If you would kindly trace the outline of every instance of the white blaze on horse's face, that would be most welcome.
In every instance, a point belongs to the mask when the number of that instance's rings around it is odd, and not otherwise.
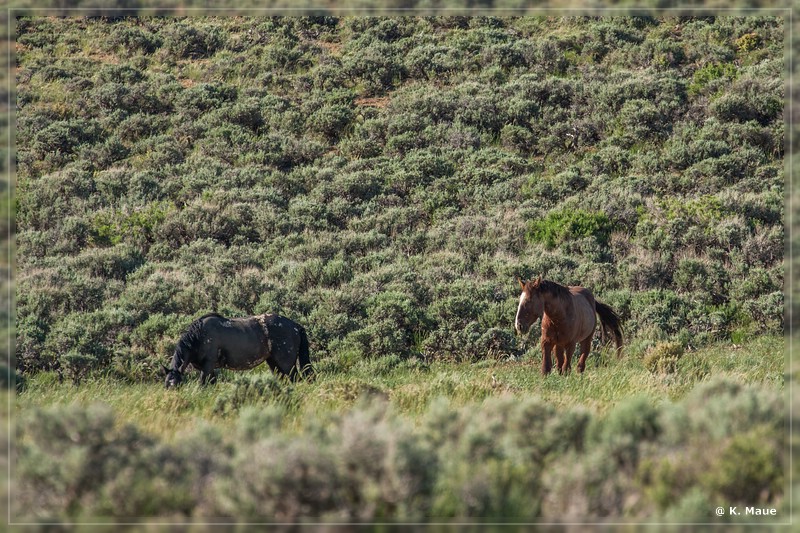
[[[526,333],[530,326],[529,324],[525,328],[521,321],[521,315],[529,300],[529,297],[527,291],[523,291],[520,296],[519,301],[518,310],[515,319],[515,329],[518,334],[522,334]]]
[[[533,323],[541,317],[541,300],[532,296],[529,290],[523,290],[520,296],[518,309],[515,320],[515,329],[518,334],[523,334],[527,333]]]

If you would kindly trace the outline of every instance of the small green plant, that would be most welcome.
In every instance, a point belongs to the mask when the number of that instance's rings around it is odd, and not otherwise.
[[[761,43],[761,37],[757,33],[751,32],[752,33],[747,33],[736,39],[735,43],[737,48],[740,52],[745,53],[749,52],[759,47]]]
[[[726,79],[731,80],[736,79],[738,73],[735,65],[728,63],[712,63],[695,71],[691,82],[688,87],[688,91],[689,95],[695,95],[701,93],[703,89],[713,81],[719,79]]]
[[[90,233],[90,239],[92,243],[103,246],[116,245],[127,239],[131,239],[137,242],[153,240],[155,228],[164,221],[168,214],[176,208],[169,202],[153,202],[143,209],[103,211],[94,216]]]
[[[564,210],[550,212],[545,219],[531,222],[526,235],[527,241],[543,243],[546,247],[551,249],[564,242],[585,237],[593,237],[600,245],[604,246],[608,244],[613,225],[610,219],[603,213],[578,210]]]
[[[644,359],[644,365],[650,372],[664,374],[673,373],[677,368],[678,361],[683,355],[685,350],[683,345],[677,342],[661,342],[657,344],[646,353]]]

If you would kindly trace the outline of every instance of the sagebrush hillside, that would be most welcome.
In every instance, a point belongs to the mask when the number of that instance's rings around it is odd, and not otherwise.
[[[543,273],[558,283],[586,285],[625,318],[626,335],[698,345],[723,338],[735,340],[783,328],[784,178],[784,23],[772,17],[638,18],[351,17],[240,18],[18,19],[17,367],[23,374],[87,361],[131,379],[149,378],[193,317],[210,310],[238,316],[277,311],[307,326],[314,358],[422,357],[467,360],[523,353],[512,326],[519,291],[515,279]]]

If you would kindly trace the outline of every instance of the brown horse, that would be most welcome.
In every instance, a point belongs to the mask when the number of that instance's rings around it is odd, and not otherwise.
[[[525,282],[518,280],[522,289],[515,321],[515,328],[518,334],[527,333],[533,323],[541,317],[542,323],[541,344],[543,357],[541,370],[543,375],[549,374],[552,367],[551,351],[555,350],[559,373],[569,372],[571,365],[571,360],[576,343],[580,343],[581,353],[577,366],[579,372],[583,372],[590,350],[593,336],[597,323],[595,315],[599,316],[603,334],[610,332],[614,339],[619,357],[622,347],[621,319],[610,307],[596,300],[590,290],[580,286],[566,287],[552,281],[543,280],[540,275],[537,279]]]

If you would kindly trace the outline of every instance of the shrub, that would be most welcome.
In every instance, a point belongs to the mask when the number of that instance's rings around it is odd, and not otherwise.
[[[219,495],[219,505],[224,512],[235,516],[283,522],[291,522],[308,517],[323,518],[334,513],[339,507],[336,497],[337,489],[341,484],[335,457],[328,447],[318,445],[307,439],[278,436],[260,441],[239,450],[231,465],[231,476],[219,479],[215,484],[215,493]]]
[[[512,357],[518,355],[517,342],[515,336],[507,330],[494,327],[488,329],[478,340],[478,344],[480,348],[479,353],[484,353],[486,358],[496,359]]]
[[[145,28],[134,26],[122,25],[110,34],[106,45],[108,49],[126,55],[130,56],[137,53],[151,54],[161,46],[162,42],[160,38]]]
[[[782,489],[784,477],[782,463],[783,454],[775,435],[771,435],[763,428],[754,428],[746,433],[734,436],[719,454],[711,469],[700,475],[701,482],[720,498],[744,505],[762,505],[771,500]]]
[[[776,291],[759,297],[756,301],[747,301],[744,306],[746,311],[760,326],[762,330],[780,332],[784,331],[784,321],[785,311],[784,294],[780,291]]]
[[[349,519],[373,520],[397,517],[407,520],[429,516],[438,463],[436,454],[426,441],[416,434],[408,423],[388,412],[385,404],[378,399],[373,406],[353,410],[345,416],[332,437],[339,443],[338,458],[343,474],[339,486],[352,496],[345,508]]]
[[[358,49],[357,53],[349,53],[342,59],[342,68],[351,79],[362,81],[364,87],[365,96],[381,94],[390,89],[403,78],[405,71],[402,61],[398,59],[398,53],[395,46],[387,43],[372,43],[367,47]]]
[[[625,132],[639,139],[645,139],[663,132],[666,127],[664,123],[665,115],[652,102],[641,99],[634,99],[626,102],[622,107],[619,115],[621,123],[625,129]]]
[[[94,244],[118,246],[124,240],[129,240],[133,244],[139,245],[153,241],[157,229],[175,207],[169,202],[152,202],[146,208],[129,211],[106,211],[97,213],[92,221],[91,240]]]
[[[631,317],[626,323],[626,329],[648,335],[656,339],[663,339],[675,334],[687,326],[689,311],[691,307],[686,298],[678,296],[672,290],[648,290],[634,294],[631,300],[630,309]]]
[[[185,21],[181,21],[176,24],[165,25],[159,33],[159,37],[163,42],[163,49],[174,57],[182,58],[197,59],[211,56],[224,45],[224,35],[218,28],[189,24]]]
[[[646,353],[643,361],[644,365],[650,372],[664,374],[674,373],[678,367],[678,363],[684,354],[684,347],[681,343],[675,342],[660,342],[650,349]]]
[[[117,133],[119,140],[125,143],[134,143],[139,140],[161,133],[165,130],[168,124],[167,120],[162,118],[141,113],[137,113],[129,116],[118,125],[117,129]]]
[[[761,38],[757,33],[751,32],[743,35],[737,39],[736,38],[735,45],[739,51],[745,53],[751,51],[755,49],[761,44]]]
[[[592,237],[602,246],[607,245],[613,228],[612,224],[606,215],[600,212],[589,212],[577,210],[564,210],[560,211],[551,211],[543,220],[530,222],[526,236],[527,242],[542,243],[547,247],[551,249],[560,244],[580,237]]]
[[[51,517],[55,515],[76,518],[83,516],[119,517],[168,515],[175,513],[189,513],[199,502],[204,473],[202,467],[208,455],[222,452],[217,449],[208,454],[214,442],[206,437],[202,455],[190,448],[161,446],[129,424],[116,428],[113,413],[107,407],[93,406],[87,408],[70,406],[33,411],[19,427],[18,433],[25,444],[19,448],[18,495],[19,512],[25,516]]]
[[[85,355],[78,352],[70,351],[60,357],[60,365],[64,372],[72,381],[77,387],[82,380],[93,368],[96,369],[98,361],[96,357],[89,355]]]
[[[100,278],[123,280],[131,273],[144,264],[145,260],[140,250],[132,246],[124,244],[102,249],[89,249],[84,251],[75,258],[75,266],[85,270],[92,276]]]
[[[74,153],[79,145],[96,142],[100,138],[102,131],[97,122],[81,118],[54,122],[36,133],[30,145],[36,153],[42,157],[46,154],[56,152],[67,154]]]
[[[411,77],[425,79],[427,80],[441,76],[460,67],[460,63],[457,51],[445,46],[439,46],[431,44],[426,44],[414,48],[405,56],[405,67]]]
[[[43,356],[48,359],[60,359],[79,370],[90,363],[96,362],[96,368],[102,368],[109,364],[112,354],[112,346],[118,334],[132,326],[133,315],[123,309],[115,308],[104,308],[90,312],[70,313],[60,320],[55,322],[44,343]],[[67,358],[63,360],[62,356],[71,352],[78,352]],[[80,381],[80,371],[77,376]]]
[[[231,102],[236,98],[236,91],[234,88],[215,83],[200,83],[182,91],[177,97],[175,103],[176,109],[190,117],[196,117],[205,112],[218,107],[226,103]]]
[[[280,404],[274,403],[264,406],[260,405],[256,406],[246,406],[241,408],[239,414],[237,421],[237,435],[241,437],[245,443],[253,443],[271,437],[280,432],[283,419],[285,414],[285,407]]]
[[[307,120],[307,126],[313,131],[321,134],[329,140],[335,140],[342,136],[347,134],[348,127],[353,118],[354,114],[351,108],[343,105],[334,105],[330,106],[325,106],[314,112]]]
[[[691,95],[699,93],[707,86],[715,80],[723,79],[732,80],[736,78],[738,74],[736,66],[729,63],[711,63],[695,71],[693,75],[692,82],[688,88],[688,93]]]

